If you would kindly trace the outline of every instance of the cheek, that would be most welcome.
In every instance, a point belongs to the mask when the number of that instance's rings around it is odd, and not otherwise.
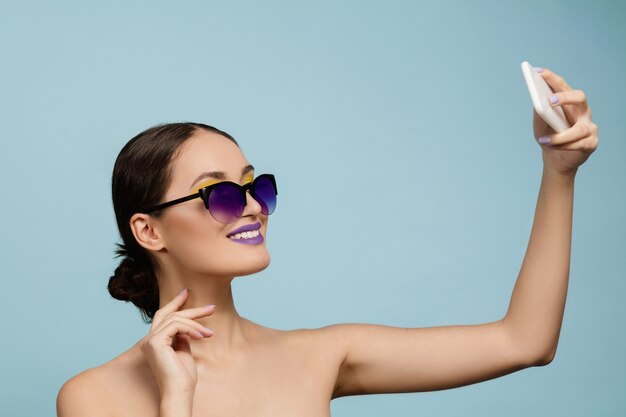
[[[206,269],[213,263],[218,267],[221,253],[228,249],[228,245],[233,244],[225,238],[226,230],[222,224],[214,220],[208,212],[202,211],[179,216],[171,219],[166,226],[167,228],[166,245],[167,249],[176,261],[187,268],[194,270]]]

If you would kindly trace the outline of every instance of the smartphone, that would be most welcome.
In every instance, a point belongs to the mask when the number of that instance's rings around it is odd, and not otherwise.
[[[570,126],[562,109],[560,106],[552,106],[549,101],[548,96],[554,93],[549,86],[541,76],[527,61],[523,61],[521,67],[525,81],[535,110],[540,117],[551,127],[558,133],[567,130]]]

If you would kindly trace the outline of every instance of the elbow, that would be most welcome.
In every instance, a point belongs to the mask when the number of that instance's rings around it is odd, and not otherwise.
[[[539,357],[537,360],[536,359],[532,366],[545,366],[549,364],[553,361],[555,355],[553,354],[546,356]]]
[[[556,347],[550,349],[532,350],[525,355],[524,365],[528,367],[539,367],[548,365],[554,360],[556,353]]]
[[[542,351],[538,358],[537,365],[535,366],[545,366],[551,363],[555,359],[558,343],[558,339],[551,343],[548,347]]]
[[[557,351],[558,339],[550,343],[546,343],[536,340],[531,343],[522,343],[519,336],[514,336],[510,328],[505,326],[505,328],[508,334],[509,344],[511,346],[510,351],[514,353],[516,362],[522,367],[528,367],[545,366],[551,363],[554,359]]]
[[[549,351],[548,354],[543,356],[538,366],[545,366],[549,364],[554,360],[556,353],[556,346],[555,348]]]

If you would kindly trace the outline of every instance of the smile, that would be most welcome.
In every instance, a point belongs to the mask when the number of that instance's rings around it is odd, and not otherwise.
[[[260,244],[264,242],[264,238],[259,229],[256,230],[248,231],[229,236],[228,239],[232,241],[237,243],[253,245],[256,244]]]
[[[252,231],[244,232],[236,234],[229,236],[230,239],[248,239],[253,238],[259,236],[260,233],[258,229]]]

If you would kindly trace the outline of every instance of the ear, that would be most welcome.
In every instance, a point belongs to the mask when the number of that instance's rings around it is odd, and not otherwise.
[[[154,218],[147,214],[139,213],[135,213],[130,220],[130,227],[133,234],[138,243],[143,247],[149,250],[158,251],[165,247],[165,243],[158,229],[158,222],[156,222]]]

